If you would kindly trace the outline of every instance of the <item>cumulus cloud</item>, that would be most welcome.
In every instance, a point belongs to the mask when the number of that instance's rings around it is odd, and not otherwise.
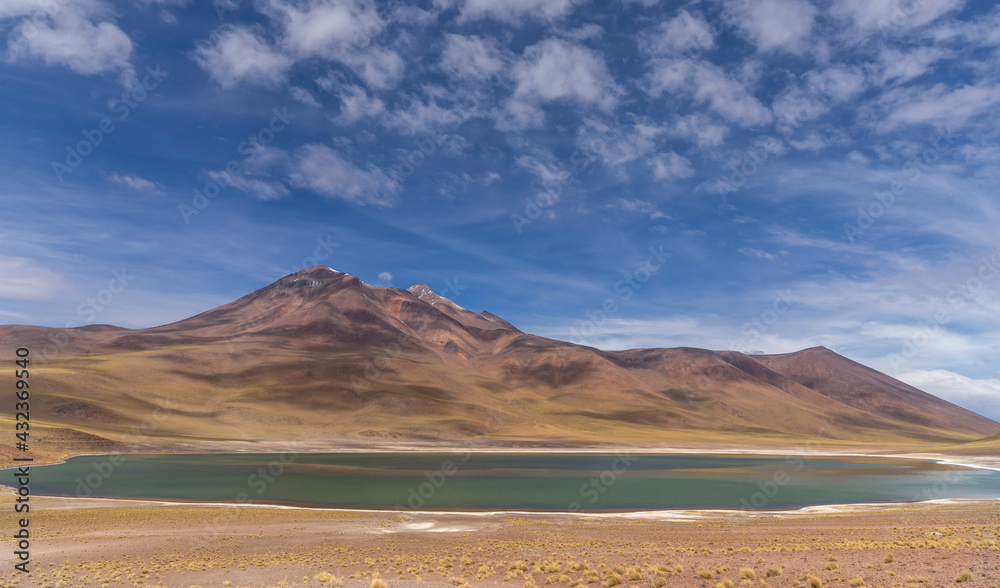
[[[655,59],[651,61],[651,70],[647,77],[647,92],[654,97],[667,93],[692,96],[697,102],[708,104],[709,108],[728,120],[745,127],[753,127],[769,122],[772,114],[751,93],[742,82],[726,74],[722,68],[707,61],[682,58],[678,59]]]
[[[333,119],[340,124],[351,124],[362,119],[376,116],[384,112],[385,106],[382,100],[367,93],[365,89],[359,86],[350,84],[342,87],[337,94],[341,102],[339,115]]]
[[[691,51],[711,49],[715,44],[715,32],[711,26],[700,13],[691,13],[682,8],[676,17],[664,21],[641,35],[639,41],[639,50],[647,55],[658,56],[668,56]]]
[[[867,85],[866,76],[857,68],[836,66],[812,70],[803,75],[800,79],[789,84],[773,101],[772,110],[779,125],[786,128],[795,128],[803,122],[816,119],[829,112],[834,105],[843,103],[856,97],[865,90]]]
[[[134,83],[134,69],[130,61],[134,47],[131,39],[114,21],[114,13],[106,3],[96,0],[83,0],[77,3],[56,3],[39,0],[14,0],[0,5],[0,19],[13,19],[15,23],[8,37],[8,52],[11,59],[39,59],[49,65],[63,66],[78,74],[91,75],[119,73],[124,84]]]
[[[489,38],[484,38],[474,35],[466,36],[455,34],[446,34],[445,39],[445,44],[440,63],[441,68],[452,77],[463,79],[478,79],[489,78],[499,73],[504,67],[504,59],[495,39]]]
[[[901,32],[926,25],[947,13],[959,9],[965,4],[965,0],[939,0],[932,2],[918,2],[902,3],[897,0],[836,0],[830,8],[831,14],[851,21],[854,26],[864,32],[879,31],[890,33],[897,31]]]
[[[724,16],[728,23],[737,27],[741,33],[761,51],[768,51],[782,49],[797,53],[802,51],[812,29],[814,20],[819,11],[806,0],[759,0],[755,2],[737,2],[725,4]]]
[[[260,35],[246,27],[226,25],[212,34],[211,38],[198,44],[194,52],[194,59],[198,64],[212,79],[225,88],[229,88],[241,82],[264,86],[273,87],[285,82],[292,60],[271,45]]]
[[[393,50],[374,42],[386,29],[386,23],[371,0],[263,0],[259,7],[280,28],[280,45],[284,53],[299,59],[317,57],[339,62],[351,68],[372,88],[383,89],[394,87],[401,78],[405,68],[402,58]]]
[[[108,178],[111,182],[122,185],[133,190],[146,191],[152,191],[157,190],[157,186],[155,183],[138,176],[132,176],[115,173],[111,173]]]
[[[711,148],[721,145],[729,131],[729,127],[702,113],[696,113],[677,118],[669,127],[669,131],[672,136],[686,139],[691,141],[700,148]]]
[[[320,144],[309,144],[299,150],[290,178],[293,184],[324,196],[342,199],[352,203],[365,205],[388,206],[392,204],[399,186],[378,168],[371,166],[367,169],[362,169],[347,160],[337,151]]]
[[[599,55],[587,48],[561,39],[548,39],[526,48],[522,59],[514,65],[513,75],[515,86],[513,94],[507,104],[502,126],[521,128],[539,126],[545,118],[540,104],[552,101],[564,100],[578,105],[609,109],[617,103],[622,91],[612,78],[603,59]]]
[[[515,161],[516,165],[530,172],[537,177],[543,186],[550,187],[565,182],[569,175],[569,173],[558,161],[551,153],[537,149],[533,155],[524,155],[517,157]]]
[[[310,91],[304,88],[297,86],[291,86],[289,89],[292,98],[301,103],[312,108],[320,108],[321,106],[320,102],[316,99]]]
[[[673,152],[664,152],[651,157],[649,162],[655,178],[664,181],[689,177],[695,173],[689,160]]]
[[[759,259],[772,260],[777,259],[777,255],[755,248],[745,247],[741,247],[737,251],[745,256],[754,257]]]
[[[468,21],[486,18],[490,18],[509,23],[517,23],[523,20],[530,19],[549,21],[560,19],[570,13],[578,2],[571,0],[507,0],[500,2],[493,0],[465,0],[460,10],[460,20]]]
[[[393,275],[389,272],[382,272],[377,275],[378,280],[390,285],[393,279]]]
[[[10,299],[36,301],[51,300],[57,298],[60,292],[66,290],[66,283],[63,278],[51,271],[39,265],[33,259],[6,256],[0,255],[0,275],[5,276],[0,282],[0,299]]]
[[[617,125],[613,127],[606,123],[589,117],[577,132],[577,145],[581,152],[589,156],[600,158],[607,166],[619,166],[643,157],[655,150],[657,137],[666,133],[663,129],[651,123],[639,122],[629,125]]]
[[[940,369],[936,370],[915,370],[902,373],[894,377],[924,391],[994,419],[1000,419],[1000,379],[975,379],[947,370]]]
[[[251,177],[238,173],[231,173],[225,170],[208,172],[209,178],[223,185],[230,186],[249,194],[258,200],[276,200],[290,196],[290,191],[280,182]]]
[[[638,199],[629,199],[617,198],[614,205],[621,210],[627,212],[635,212],[648,215],[652,221],[660,219],[668,220],[674,218],[657,209],[652,203]]]
[[[932,124],[955,128],[963,126],[970,119],[991,111],[1000,100],[1000,84],[983,81],[976,84],[953,87],[940,83],[930,87],[921,87],[909,86],[885,92],[879,99],[880,110],[884,111],[885,116],[876,115],[875,126],[884,133],[905,125]]]

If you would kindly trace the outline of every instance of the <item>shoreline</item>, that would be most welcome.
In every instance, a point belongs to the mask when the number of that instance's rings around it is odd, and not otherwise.
[[[958,456],[932,452],[910,453],[874,453],[863,450],[844,452],[836,452],[795,448],[785,451],[772,449],[732,448],[632,447],[595,447],[565,448],[551,447],[529,448],[446,446],[440,447],[405,446],[388,448],[381,447],[371,448],[348,447],[303,449],[284,451],[239,449],[227,451],[200,450],[196,451],[141,451],[119,452],[86,452],[69,455],[50,462],[32,462],[29,466],[36,467],[64,464],[68,459],[91,456],[168,455],[228,455],[249,454],[274,455],[286,453],[305,454],[339,454],[343,453],[396,454],[464,454],[562,454],[689,455],[736,455],[778,457],[787,456],[840,457],[867,457],[893,459],[912,459],[971,469],[1000,471],[1000,456]],[[18,464],[1,467],[0,471],[16,469]]]
[[[169,507],[262,510],[309,512],[361,513],[381,515],[418,515],[422,517],[460,517],[523,516],[554,518],[574,520],[591,519],[669,521],[676,520],[692,521],[725,518],[743,519],[812,516],[819,514],[849,514],[946,505],[1000,505],[1000,497],[989,499],[941,498],[918,501],[892,502],[874,502],[813,505],[787,509],[690,508],[628,511],[588,511],[478,510],[435,510],[322,507],[259,503],[242,503],[163,500],[145,498],[87,497],[48,495],[35,495],[44,501],[55,500],[76,503],[95,502],[99,505],[69,504],[56,510],[73,510],[87,508],[141,507]]]

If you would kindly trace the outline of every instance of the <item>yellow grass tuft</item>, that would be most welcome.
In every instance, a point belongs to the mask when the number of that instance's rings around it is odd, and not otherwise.
[[[958,583],[974,580],[972,574],[968,572],[964,572],[956,577],[954,581]]]
[[[756,572],[751,568],[740,568],[740,574],[741,578],[745,579],[752,580],[756,578]]]

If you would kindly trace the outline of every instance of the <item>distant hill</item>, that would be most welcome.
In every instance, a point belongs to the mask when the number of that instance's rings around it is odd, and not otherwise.
[[[421,285],[405,289],[372,287],[351,275],[316,266],[293,274],[228,304],[171,325],[135,330],[103,325],[64,329],[14,325],[0,326],[0,344],[9,357],[17,346],[30,346],[38,357],[58,349],[56,357],[33,366],[33,418],[44,424],[116,441],[140,436],[163,439],[354,439],[439,440],[476,438],[503,443],[693,442],[730,444],[749,440],[787,444],[818,438],[831,441],[917,445],[962,443],[1000,433],[999,424],[820,347],[782,355],[754,355],[690,348],[607,351],[527,334],[492,313],[468,311]]]

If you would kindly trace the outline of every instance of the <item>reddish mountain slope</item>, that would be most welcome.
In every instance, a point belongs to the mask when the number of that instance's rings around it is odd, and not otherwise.
[[[177,440],[366,438],[451,439],[485,437],[498,442],[671,442],[675,441],[795,443],[810,438],[871,443],[962,443],[1000,432],[1000,424],[950,404],[822,348],[778,356],[753,356],[688,348],[605,351],[525,334],[495,315],[468,311],[419,284],[407,290],[369,286],[355,277],[318,266],[292,275],[228,304],[173,324],[138,331],[100,325],[68,330],[9,325],[0,327],[0,345],[6,351],[27,344],[41,361],[35,363],[33,416],[52,426],[66,427],[118,441],[133,435]]]

